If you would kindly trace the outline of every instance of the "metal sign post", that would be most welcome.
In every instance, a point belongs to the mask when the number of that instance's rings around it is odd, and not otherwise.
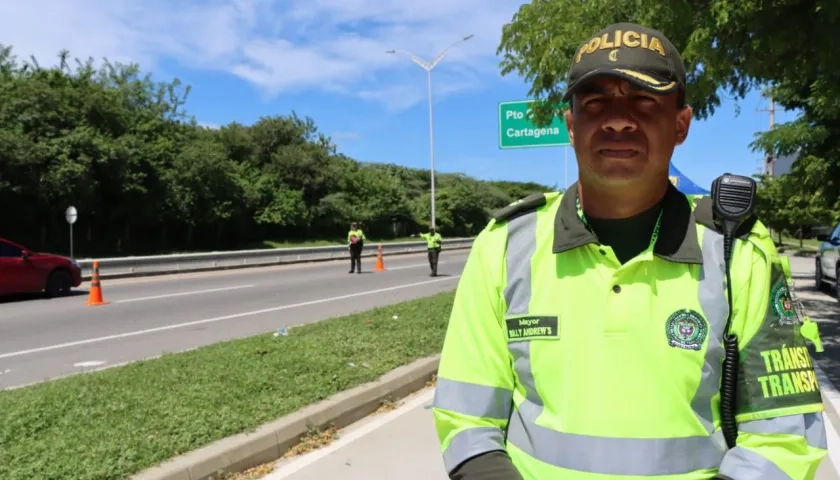
[[[78,212],[74,206],[69,206],[65,212],[65,219],[69,225],[70,241],[70,258],[73,259],[74,257],[73,230],[73,225],[77,220],[78,216]]]

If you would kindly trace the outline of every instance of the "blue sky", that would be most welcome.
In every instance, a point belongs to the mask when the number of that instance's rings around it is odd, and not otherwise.
[[[53,64],[58,51],[65,47],[76,57],[136,62],[162,80],[176,77],[193,86],[187,108],[202,124],[221,125],[234,121],[250,124],[261,116],[295,113],[312,117],[322,132],[332,137],[341,152],[361,161],[394,163],[426,169],[430,163],[426,72],[403,55],[387,55],[386,49],[405,49],[428,61],[455,40],[472,33],[474,38],[453,48],[433,72],[436,171],[461,172],[478,178],[531,181],[560,186],[564,184],[564,148],[498,149],[498,102],[527,99],[528,86],[517,76],[500,77],[496,52],[502,24],[509,21],[521,2],[510,0],[427,0],[418,3],[401,0],[156,0],[115,2],[102,0],[34,0],[9,4],[0,22],[0,43],[11,44],[19,57],[33,55],[44,64]],[[727,101],[710,120],[694,122],[687,142],[676,151],[673,161],[679,170],[703,188],[724,171],[750,176],[758,170],[761,154],[748,150],[755,133],[768,127],[768,114],[755,111],[768,106],[756,91],[737,103],[742,111],[736,116],[736,101]],[[569,147],[568,182],[573,182],[577,175],[574,153]],[[777,112],[777,123],[793,119],[792,113]]]

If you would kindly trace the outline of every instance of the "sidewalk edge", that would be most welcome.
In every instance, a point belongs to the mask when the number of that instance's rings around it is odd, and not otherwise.
[[[311,427],[322,427],[330,424],[341,428],[361,420],[379,408],[383,400],[398,400],[424,388],[426,384],[437,372],[439,355],[421,359],[387,372],[380,379],[337,394],[325,400],[258,427],[251,432],[234,435],[169,460],[132,476],[131,480],[205,480],[222,473],[235,473],[279,459],[287,450],[298,443]]]
[[[831,447],[836,445],[840,446],[840,437],[837,426],[840,425],[840,412],[838,406],[840,402],[840,392],[822,369],[818,365],[814,364],[814,369],[817,376],[823,400],[824,410],[824,417],[827,441],[833,445],[829,445],[827,460],[832,463],[836,472],[840,473],[840,452],[836,451],[832,451]]]

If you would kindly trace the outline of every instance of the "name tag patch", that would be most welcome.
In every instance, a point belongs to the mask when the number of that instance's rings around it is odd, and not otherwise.
[[[526,340],[538,338],[542,338],[555,339],[559,338],[558,321],[558,316],[553,316],[530,315],[506,319],[508,341]]]

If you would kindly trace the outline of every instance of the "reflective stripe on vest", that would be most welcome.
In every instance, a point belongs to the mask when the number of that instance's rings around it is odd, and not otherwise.
[[[435,408],[449,410],[464,415],[507,422],[512,414],[513,394],[511,390],[463,382],[439,377],[436,382],[433,404]],[[444,466],[447,472],[451,472],[463,462],[479,454],[497,450],[505,450],[505,434],[500,428],[492,427],[466,428],[454,435],[443,455]]]
[[[723,254],[723,237],[710,229],[703,234],[702,248],[704,261],[698,287],[698,298],[711,327],[701,381],[692,401],[692,408],[709,435],[677,438],[625,438],[592,436],[560,432],[541,426],[536,423],[543,410],[542,400],[538,396],[530,361],[530,341],[509,342],[509,348],[514,360],[514,368],[526,391],[526,399],[514,410],[508,429],[508,442],[539,461],[562,468],[590,473],[647,476],[680,474],[698,470],[718,468],[727,449],[721,430],[714,431],[711,400],[719,390],[723,352],[721,341],[728,311]],[[537,215],[530,214],[516,218],[509,223],[506,263],[508,279],[504,293],[508,308],[506,315],[527,314],[531,298],[531,259],[536,249],[536,229]]]
[[[506,449],[527,478],[550,475],[552,466],[568,470],[572,478],[577,471],[586,479],[591,474],[650,476],[679,475],[695,472],[694,479],[705,470],[718,470],[732,478],[742,478],[748,473],[769,480],[786,480],[787,476],[776,464],[739,447],[728,452],[720,430],[714,430],[713,401],[719,390],[723,352],[721,343],[728,307],[726,299],[722,236],[704,227],[697,227],[703,253],[703,265],[692,270],[697,280],[681,286],[682,291],[696,284],[697,305],[708,322],[709,330],[704,353],[698,352],[694,392],[685,392],[691,403],[681,400],[680,415],[692,415],[689,436],[667,437],[669,430],[660,423],[656,439],[609,436],[602,434],[610,425],[595,425],[592,431],[601,435],[586,435],[589,423],[572,422],[567,431],[542,425],[563,425],[564,421],[554,412],[545,412],[544,404],[556,405],[557,397],[543,403],[538,391],[558,391],[550,385],[558,372],[538,371],[536,381],[532,369],[531,342],[508,339],[508,347],[517,379],[517,391],[439,378],[435,395],[434,407],[485,420],[484,424],[507,425],[506,429],[489,426],[463,428],[451,438],[443,455],[447,471],[451,472],[465,460],[486,452]],[[537,248],[538,214],[526,214],[507,223],[507,241],[505,263],[507,275],[504,296],[508,308],[505,317],[532,313],[529,309],[545,308],[553,315],[553,297],[532,297],[532,274],[546,280],[545,262],[531,263],[535,255],[547,260],[542,244]],[[809,413],[741,423],[738,430],[746,434],[776,433],[802,436],[811,447],[827,449],[823,413]],[[544,344],[534,347],[537,354],[547,351]]]
[[[826,450],[827,444],[823,413],[818,412],[799,415],[790,415],[746,422],[739,424],[739,431],[746,433],[795,435],[804,437],[809,446]],[[763,456],[737,445],[728,452],[721,465],[719,473],[730,478],[760,478],[764,480],[790,480],[790,476],[777,465]]]

